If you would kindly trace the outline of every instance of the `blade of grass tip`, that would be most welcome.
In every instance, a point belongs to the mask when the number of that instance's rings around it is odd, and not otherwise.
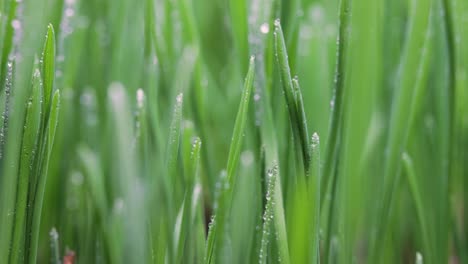
[[[401,169],[401,164],[400,159],[406,144],[412,120],[408,116],[408,112],[412,116],[418,103],[415,98],[421,88],[425,87],[424,82],[422,79],[425,75],[426,64],[428,63],[427,56],[427,45],[429,45],[430,22],[432,1],[420,0],[413,0],[411,4],[411,12],[407,38],[400,68],[398,84],[399,86],[394,98],[389,127],[390,129],[387,141],[387,149],[388,153],[386,157],[384,178],[383,193],[377,212],[376,230],[373,234],[371,245],[376,250],[369,250],[372,256],[370,260],[378,260],[383,244],[376,241],[382,240],[386,230],[393,198]]]
[[[191,152],[189,172],[192,175],[186,186],[187,190],[185,196],[180,233],[177,243],[176,248],[177,250],[176,263],[183,263],[184,250],[187,243],[191,238],[190,234],[195,232],[191,232],[191,227],[193,226],[192,211],[192,202],[194,187],[194,181],[196,177],[200,157],[201,141],[199,138],[195,138],[193,143]]]
[[[175,212],[173,212],[176,205],[174,205],[174,200],[176,197],[176,193],[175,179],[177,176],[177,163],[179,150],[180,136],[181,124],[182,116],[183,94],[181,93],[177,95],[169,134],[169,139],[167,149],[166,160],[167,172],[167,176],[162,179],[165,190],[165,201],[166,211],[169,223],[173,223],[175,219]],[[167,243],[169,252],[168,254],[169,260],[173,260],[172,259],[175,255],[172,240]],[[168,233],[167,236],[170,240],[173,237],[169,229],[165,229]]]
[[[425,212],[425,208],[423,204],[421,193],[419,188],[420,186],[417,181],[414,167],[413,162],[411,158],[407,153],[403,153],[402,158],[403,163],[411,193],[414,203],[419,224],[422,236],[422,241],[424,248],[424,254],[427,260],[432,259],[432,252],[429,235],[429,231],[424,212]]]
[[[214,261],[215,253],[215,245],[217,245],[220,250],[223,239],[223,234],[226,214],[229,210],[230,202],[232,198],[232,187],[235,181],[234,173],[239,161],[239,158],[242,145],[243,135],[247,120],[248,109],[252,90],[255,71],[255,58],[251,56],[249,68],[245,81],[238,112],[236,118],[231,144],[228,157],[227,168],[227,188],[222,188],[218,208],[215,217],[211,220],[207,243],[207,249],[205,254],[204,263],[211,263]]]
[[[308,169],[310,160],[308,152],[310,147],[306,143],[302,141],[301,135],[299,127],[302,125],[299,123],[299,119],[297,109],[296,97],[291,76],[286,46],[280,21],[278,18],[274,23],[275,27],[275,33],[274,31],[275,41],[275,46],[277,61],[280,71],[280,77],[282,84],[283,91],[284,93],[289,114],[290,123],[293,133],[294,140],[298,154],[298,158],[302,157],[304,164],[304,169]]]
[[[263,264],[267,263],[268,255],[268,245],[270,242],[270,233],[273,229],[271,224],[274,217],[274,196],[276,181],[277,176],[278,178],[278,166],[274,165],[272,168],[267,171],[267,175],[266,179],[267,181],[266,203],[263,218],[263,225],[262,230],[261,245],[259,255],[259,263]]]
[[[43,164],[39,173],[37,183],[34,194],[33,207],[32,215],[31,236],[30,246],[29,263],[36,263],[37,254],[39,238],[40,225],[42,210],[43,201],[48,171],[48,165],[53,144],[57,125],[60,105],[60,91],[56,90],[53,95],[50,110],[50,114],[47,126],[45,148]]]
[[[54,264],[60,264],[61,262],[60,258],[59,241],[59,236],[57,230],[54,228],[52,228],[49,234],[50,238],[51,248],[51,263]]]
[[[421,264],[425,263],[423,261],[423,257],[418,251],[416,254],[415,264]]]
[[[308,179],[308,188],[309,202],[311,206],[312,221],[311,238],[310,244],[311,260],[310,258],[311,263],[319,263],[320,255],[320,190],[320,183],[321,179],[320,170],[320,142],[318,134],[314,133],[311,140],[311,161],[310,176]]]
[[[45,113],[44,118],[48,118],[49,113],[50,109],[50,101],[52,97],[53,87],[55,76],[55,55],[56,51],[55,42],[55,35],[53,25],[49,24],[47,29],[47,33],[41,60],[41,68],[43,80],[44,90],[44,105]]]
[[[24,247],[25,241],[25,226],[28,209],[27,207],[28,199],[28,190],[29,182],[33,176],[33,163],[36,156],[37,150],[38,137],[40,129],[41,117],[41,89],[42,91],[40,72],[36,69],[32,79],[32,95],[26,107],[26,113],[21,152],[20,164],[18,182],[16,201],[16,211],[13,232],[13,241],[10,259],[10,263],[17,263],[24,262],[26,253],[28,249]]]
[[[103,221],[107,215],[107,201],[104,175],[102,171],[101,164],[99,157],[94,153],[88,147],[80,145],[82,146],[78,146],[77,152],[79,161],[84,172],[85,182],[89,188],[89,192],[94,201],[94,205],[97,210],[98,217]]]
[[[300,136],[301,143],[310,146],[308,137],[309,137],[308,130],[307,120],[302,93],[300,87],[298,78],[297,76],[292,79],[293,88],[296,100],[296,110],[299,124],[297,124]],[[309,173],[310,165],[310,148],[309,146],[305,156],[306,168],[305,169],[306,173]]]
[[[325,200],[334,201],[334,192],[328,193],[329,185],[337,181],[333,179],[335,174],[333,171],[337,166],[337,154],[339,150],[341,131],[341,122],[343,114],[345,93],[346,94],[345,85],[347,57],[347,52],[349,40],[349,30],[351,10],[350,0],[340,0],[339,23],[339,30],[337,42],[337,54],[333,94],[330,124],[328,132],[329,133],[326,148],[321,185],[321,209],[323,207]],[[333,186],[330,186],[331,191],[335,189]],[[326,245],[331,241],[325,241]]]

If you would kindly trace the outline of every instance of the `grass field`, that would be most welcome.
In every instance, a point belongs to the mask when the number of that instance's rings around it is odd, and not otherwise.
[[[468,200],[468,0],[0,0],[0,203],[0,263],[335,263],[416,263],[421,264],[468,263],[468,217],[463,216]]]

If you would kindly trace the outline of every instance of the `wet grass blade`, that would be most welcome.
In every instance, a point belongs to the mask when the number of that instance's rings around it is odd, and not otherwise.
[[[266,203],[263,216],[263,222],[261,242],[260,250],[259,255],[259,263],[266,264],[268,259],[268,246],[272,241],[270,242],[271,234],[274,230],[274,225],[271,224],[274,218],[274,198],[275,186],[277,181],[278,175],[278,166],[274,164],[273,168],[268,169],[267,174],[265,178],[268,182],[267,181]]]
[[[26,254],[29,249],[24,246],[26,241],[26,220],[29,211],[28,206],[28,200],[29,182],[34,181],[33,177],[34,177],[33,165],[34,161],[37,157],[39,139],[38,139],[41,121],[42,91],[41,77],[39,72],[37,69],[32,78],[32,94],[26,108],[26,115],[22,143],[20,165],[16,201],[16,210],[13,233],[13,241],[10,259],[11,263],[17,263],[24,262]]]
[[[297,97],[300,93],[298,82],[296,82],[297,88],[294,88],[289,65],[287,51],[283,33],[281,26],[280,21],[276,19],[275,24],[275,47],[278,66],[279,68],[283,91],[286,100],[286,104],[288,109],[290,122],[296,147],[296,152],[300,155],[296,158],[302,157],[304,170],[307,171],[309,167],[310,157],[307,135],[301,136],[303,134],[307,133],[307,127],[303,118],[303,110],[300,101]],[[300,112],[297,110],[301,109]]]
[[[48,166],[55,135],[57,125],[60,106],[60,91],[56,90],[53,95],[50,110],[50,114],[45,135],[47,139],[43,143],[45,147],[45,150],[41,168],[38,175],[37,184],[34,191],[33,209],[31,217],[32,221],[31,224],[31,237],[30,246],[29,263],[36,263],[38,246],[41,217],[43,205],[43,201],[46,183],[47,182]]]
[[[310,263],[320,263],[320,203],[321,205],[320,196],[320,180],[321,182],[320,167],[320,140],[318,134],[314,133],[311,140],[311,163],[310,174],[308,180],[308,193],[309,203],[311,207],[310,211],[311,215],[312,224],[311,233],[308,235],[310,240],[309,245],[310,245],[309,250],[311,258],[310,259]]]
[[[55,77],[55,55],[56,51],[55,42],[55,35],[53,25],[49,24],[48,28],[42,56],[41,61],[41,68],[43,80],[44,90],[44,99],[45,119],[48,116],[50,107],[50,102],[52,98],[53,88]]]
[[[217,210],[211,224],[208,236],[207,245],[204,263],[213,263],[215,256],[215,250],[219,250],[223,242],[223,235],[226,217],[232,198],[232,187],[235,181],[234,175],[239,161],[240,152],[242,147],[243,134],[246,126],[249,103],[252,91],[255,68],[255,62],[254,57],[251,56],[249,68],[245,81],[238,112],[235,123],[227,164],[227,183],[228,187],[222,189]]]

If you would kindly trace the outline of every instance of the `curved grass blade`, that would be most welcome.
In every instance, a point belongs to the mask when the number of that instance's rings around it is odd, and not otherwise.
[[[39,142],[38,137],[40,131],[41,117],[41,112],[42,88],[40,72],[37,69],[32,78],[32,94],[26,108],[26,113],[24,129],[22,143],[20,163],[16,202],[16,210],[13,233],[13,241],[10,259],[11,263],[17,263],[24,262],[27,249],[29,248],[24,247],[26,231],[25,227],[28,210],[27,206],[28,200],[29,182],[33,180],[34,174],[33,169],[33,163],[36,157],[38,142]]]
[[[214,261],[215,253],[215,244],[220,249],[223,242],[223,235],[226,219],[226,215],[229,209],[232,198],[232,187],[235,181],[234,175],[239,161],[240,152],[242,145],[243,135],[247,121],[248,108],[252,91],[254,75],[255,73],[255,58],[251,56],[249,68],[245,81],[240,104],[234,127],[233,135],[229,152],[227,167],[227,182],[228,188],[222,188],[218,208],[215,216],[212,220],[208,236],[207,245],[204,262],[207,263],[211,263]]]

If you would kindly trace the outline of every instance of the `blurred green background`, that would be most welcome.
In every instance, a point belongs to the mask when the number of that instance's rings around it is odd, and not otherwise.
[[[468,263],[468,219],[462,213],[467,202],[468,94],[468,0],[341,0],[285,0],[0,0],[1,99],[2,119],[0,148],[1,218],[7,222],[17,214],[5,204],[16,197],[16,178],[21,146],[25,106],[31,93],[31,78],[36,60],[41,59],[48,23],[55,29],[55,71],[54,90],[60,90],[61,99],[58,125],[48,167],[40,225],[37,263],[46,263],[57,254],[62,259],[70,250],[75,252],[77,263],[200,263],[204,260],[208,223],[217,209],[217,200],[222,192],[235,120],[251,55],[255,55],[255,74],[246,127],[241,135],[243,143],[235,173],[232,198],[222,241],[216,242],[216,263],[319,263],[310,256],[311,239],[319,238],[322,263],[414,263],[416,252],[421,252],[425,263]],[[314,161],[320,172],[320,181],[307,184],[319,187],[321,201],[311,197],[313,191],[301,189],[300,159],[283,89],[282,68],[278,66],[274,19],[281,19],[292,77],[298,75],[310,139],[315,131],[320,137],[321,158]],[[283,200],[286,237],[279,236],[275,210],[275,225],[263,240],[269,183],[266,174],[278,164],[281,193],[274,194]],[[202,141],[198,170],[192,159],[194,137]],[[191,218],[185,221],[184,204],[193,195]],[[50,247],[50,230],[58,231],[58,247]],[[9,263],[8,253],[19,248],[3,248],[0,263]],[[289,260],[280,259],[282,245],[288,245]],[[319,233],[311,230],[314,217],[320,218]],[[310,207],[314,202],[321,206],[318,217]],[[333,114],[338,121],[330,126]],[[180,243],[186,243],[179,254]]]

